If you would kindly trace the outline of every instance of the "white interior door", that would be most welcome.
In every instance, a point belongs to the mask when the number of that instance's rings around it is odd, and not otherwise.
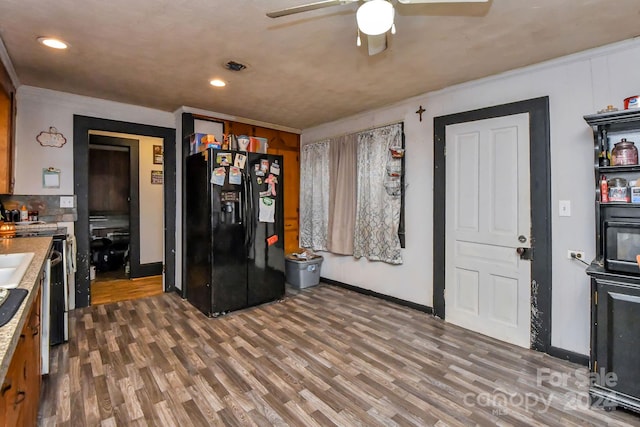
[[[529,260],[520,260],[517,247],[529,248],[531,231],[529,145],[529,114],[525,113],[451,125],[446,127],[446,210],[445,277],[445,317],[447,321],[471,330],[524,347],[530,348],[531,284],[531,266]]]

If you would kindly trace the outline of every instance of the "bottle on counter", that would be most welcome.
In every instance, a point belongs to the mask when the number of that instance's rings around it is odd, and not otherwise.
[[[24,204],[21,208],[20,213],[20,221],[28,221],[28,211],[25,205]]]
[[[601,203],[605,203],[609,202],[609,196],[608,183],[605,175],[602,175],[600,183],[600,198]]]

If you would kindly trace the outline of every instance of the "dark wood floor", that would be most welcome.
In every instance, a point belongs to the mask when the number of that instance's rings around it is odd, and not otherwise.
[[[71,341],[54,349],[51,373],[45,382],[40,414],[40,425],[85,426],[147,425],[152,426],[231,425],[351,426],[508,425],[567,426],[640,425],[640,417],[623,411],[608,412],[588,408],[586,388],[576,370],[582,367],[536,352],[511,346],[445,323],[423,313],[325,284],[286,297],[283,301],[241,311],[215,319],[207,318],[174,293],[80,309],[71,313]],[[566,381],[548,380],[564,376]]]

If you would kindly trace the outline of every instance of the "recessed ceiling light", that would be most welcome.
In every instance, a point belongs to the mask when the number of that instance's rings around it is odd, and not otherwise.
[[[223,81],[219,79],[214,79],[210,81],[210,83],[211,85],[217,87],[222,87],[226,86],[226,83]]]
[[[40,43],[48,47],[56,49],[67,49],[69,46],[69,44],[59,39],[47,37],[38,37],[37,40]]]

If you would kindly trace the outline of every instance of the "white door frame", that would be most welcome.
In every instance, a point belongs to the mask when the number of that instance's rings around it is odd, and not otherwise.
[[[445,276],[445,229],[446,213],[445,208],[446,164],[446,126],[454,124],[529,112],[531,213],[531,243],[533,254],[531,265],[531,348],[540,351],[548,353],[553,352],[551,345],[551,210],[550,141],[549,112],[549,97],[543,97],[453,114],[434,118],[434,293],[433,299],[434,315],[445,319],[445,300],[444,296]]]

